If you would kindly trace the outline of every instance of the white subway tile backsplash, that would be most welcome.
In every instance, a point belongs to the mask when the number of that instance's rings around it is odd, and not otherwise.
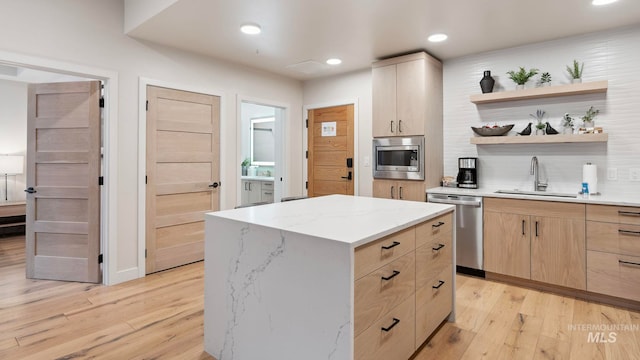
[[[444,62],[444,175],[456,175],[458,157],[479,156],[479,185],[532,190],[533,179],[529,173],[531,156],[539,158],[542,178],[549,179],[548,191],[567,192],[579,191],[582,177],[582,165],[588,161],[597,165],[600,192],[619,193],[640,191],[640,182],[631,182],[629,175],[630,168],[640,168],[640,46],[640,25],[615,30],[583,35],[525,46],[473,55]],[[505,145],[470,145],[469,138],[474,136],[470,127],[488,124],[515,124],[510,136],[521,130],[530,122],[536,121],[528,115],[539,109],[545,110],[550,124],[560,131],[561,116],[568,111],[575,119],[576,128],[582,124],[581,118],[591,105],[600,110],[595,122],[609,134],[609,143]],[[515,85],[505,73],[510,70],[516,70],[521,66],[551,73],[553,86],[571,82],[565,68],[575,59],[584,63],[583,82],[609,80],[609,88],[607,94],[593,94],[477,105],[470,102],[469,95],[481,93],[479,83],[484,70],[490,70],[496,82],[494,92],[515,89]],[[607,179],[607,168],[618,168],[618,179],[614,181]],[[535,87],[539,74],[527,83],[527,87]]]

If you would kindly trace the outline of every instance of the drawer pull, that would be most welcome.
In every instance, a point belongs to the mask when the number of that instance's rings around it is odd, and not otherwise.
[[[438,251],[444,247],[446,245],[442,244],[438,244],[438,246],[437,247],[433,247],[432,250],[434,251]]]
[[[396,246],[400,245],[400,242],[394,241],[393,241],[392,245],[386,246],[382,246],[381,248],[385,250],[388,250]]]
[[[382,276],[381,279],[386,281],[390,280],[396,276],[400,274],[400,272],[395,270],[394,270],[392,275],[388,276],[389,277]]]
[[[400,320],[396,318],[393,318],[393,323],[389,326],[385,328],[386,327],[382,327],[381,330],[387,332],[391,330],[394,327],[400,322]]]
[[[535,223],[535,236],[538,237],[539,235],[539,223],[537,220]]]
[[[434,289],[438,289],[443,285],[445,284],[445,281],[439,280],[438,283],[438,285],[435,285],[431,287]]]
[[[439,222],[436,224],[432,224],[432,228],[437,228],[445,224],[444,222]]]
[[[640,268],[640,263],[631,262],[622,260],[618,260],[620,265],[627,266],[639,266]]]
[[[622,211],[618,211],[618,214],[622,216],[633,216],[637,217],[640,216],[640,212],[636,212]]]
[[[522,235],[525,235],[525,220],[522,220]]]
[[[637,236],[640,236],[640,231],[633,231],[620,229],[617,231],[621,234]]]

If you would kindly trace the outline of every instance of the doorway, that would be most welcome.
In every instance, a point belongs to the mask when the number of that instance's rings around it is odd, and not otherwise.
[[[31,83],[62,82],[92,80],[101,80],[105,84],[102,90],[105,107],[103,111],[102,163],[103,175],[107,181],[100,194],[98,224],[93,236],[97,236],[98,249],[102,250],[101,262],[102,284],[110,284],[123,281],[119,278],[114,257],[109,256],[116,253],[112,250],[117,246],[116,239],[112,239],[111,235],[115,234],[115,221],[107,219],[115,219],[115,211],[117,202],[115,188],[117,183],[115,175],[117,164],[116,148],[114,144],[115,138],[109,135],[116,133],[115,129],[117,125],[117,121],[110,121],[111,114],[117,114],[117,101],[112,99],[117,99],[117,74],[105,70],[20,55],[0,51],[0,65],[10,73],[3,71],[2,79],[24,84]],[[25,165],[25,172],[22,177],[16,176],[15,182],[10,194],[13,200],[24,201],[24,192],[28,167]],[[25,102],[23,111],[25,115],[12,119],[13,122],[23,117],[26,130],[27,111]],[[27,132],[22,136],[11,135],[15,140],[24,139],[26,144]],[[42,271],[57,266],[45,262]],[[23,156],[26,152],[26,145],[22,150],[16,150]],[[30,209],[25,212],[29,213]]]
[[[269,102],[246,99],[239,99],[239,131],[240,143],[239,189],[237,206],[248,206],[259,204],[277,202],[281,201],[284,185],[284,149],[283,132],[286,116],[286,106],[269,104]]]
[[[334,194],[354,195],[355,191],[354,134],[354,104],[349,104],[308,110],[307,139],[307,196],[311,197]]]

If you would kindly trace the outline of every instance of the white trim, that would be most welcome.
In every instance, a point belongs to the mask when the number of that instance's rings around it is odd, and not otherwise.
[[[104,96],[106,105],[104,109],[104,177],[105,181],[101,197],[104,201],[101,205],[101,248],[103,252],[103,284],[110,285],[125,281],[127,277],[122,275],[117,269],[118,228],[117,221],[118,152],[117,142],[118,126],[118,72],[95,67],[2,51],[0,49],[0,62],[22,67],[100,80],[104,82]]]
[[[303,106],[302,121],[302,138],[303,156],[301,157],[302,161],[302,185],[303,195],[307,197],[308,193],[305,184],[307,180],[308,168],[308,162],[303,152],[307,151],[308,139],[307,130],[305,123],[308,117],[308,111],[310,110],[345,105],[354,105],[354,137],[353,141],[354,151],[354,157],[353,161],[354,165],[354,195],[359,195],[359,175],[360,171],[359,160],[359,141],[359,101],[358,97],[353,99],[339,100],[329,102],[305,105]]]
[[[275,152],[275,159],[276,166],[274,166],[274,201],[278,201],[285,196],[284,189],[287,189],[287,163],[285,158],[286,150],[286,143],[285,138],[286,130],[289,126],[291,109],[290,104],[281,102],[252,97],[242,95],[238,94],[236,105],[236,164],[240,164],[243,160],[241,155],[242,153],[242,117],[242,102],[245,102],[260,105],[284,109],[284,117],[280,123],[280,117],[276,116],[275,132],[276,144],[280,144],[280,147],[276,147]],[[237,189],[236,194],[236,203],[241,205],[241,179],[238,171],[233,171],[236,178]],[[278,180],[282,177],[282,181]]]
[[[220,180],[222,184],[227,184],[231,180],[229,175],[225,176],[224,170],[226,165],[225,157],[223,154],[226,147],[226,140],[224,136],[226,128],[225,123],[225,109],[224,100],[226,97],[224,91],[216,88],[194,86],[187,84],[178,84],[150,78],[139,77],[139,84],[138,139],[138,238],[138,265],[137,269],[127,269],[131,275],[136,274],[137,279],[146,275],[145,251],[146,245],[146,215],[145,211],[146,203],[146,186],[145,182],[146,170],[146,103],[147,95],[146,91],[147,85],[155,86],[216,96],[220,97],[220,127],[219,131],[220,135]],[[225,205],[225,186],[221,186],[220,191],[220,209],[223,209]]]

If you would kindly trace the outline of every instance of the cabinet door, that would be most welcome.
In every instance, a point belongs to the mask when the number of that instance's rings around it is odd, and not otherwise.
[[[402,200],[408,200],[426,202],[426,191],[425,187],[424,182],[420,181],[398,181],[396,184],[397,189],[396,198]]]
[[[492,212],[485,209],[484,216],[484,256],[485,270],[496,273],[529,279],[530,277],[530,241],[529,216],[508,213]]]
[[[372,69],[372,83],[373,117],[372,132],[374,137],[397,135],[396,100],[396,65],[389,65]]]
[[[397,192],[398,190],[396,186],[396,181],[390,180],[374,180],[372,189],[373,197],[391,199],[397,197]]]
[[[531,279],[547,283],[579,289],[586,290],[586,251],[585,228],[584,220],[550,217],[532,217],[531,254]]]
[[[401,135],[405,136],[412,135],[423,135],[425,131],[424,127],[426,116],[426,73],[425,60],[421,59],[397,64],[396,75],[397,79],[396,84],[397,111],[396,114],[398,122],[396,135]]]

